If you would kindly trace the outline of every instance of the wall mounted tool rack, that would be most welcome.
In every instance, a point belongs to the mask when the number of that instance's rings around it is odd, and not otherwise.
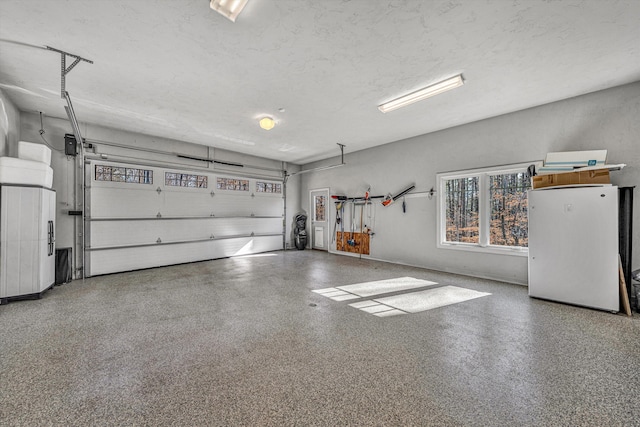
[[[381,199],[385,196],[376,196],[367,198],[342,198],[335,201],[336,207],[340,204],[351,206],[352,212],[349,223],[349,227],[344,227],[345,230],[353,227],[353,231],[335,231],[336,250],[344,252],[362,255],[370,255],[370,244],[372,233],[368,231],[364,231],[365,227],[363,215],[366,206],[374,206],[373,199]],[[359,228],[354,225],[356,217],[355,212],[356,207],[360,207],[362,213],[358,216],[359,222]],[[372,224],[369,224],[365,226],[369,230]],[[343,214],[342,220],[344,225],[345,218]],[[356,227],[359,231],[355,231]],[[371,219],[371,214],[368,218]]]

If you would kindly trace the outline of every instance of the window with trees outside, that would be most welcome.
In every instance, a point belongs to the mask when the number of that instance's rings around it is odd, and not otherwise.
[[[439,192],[438,247],[455,249],[519,255],[526,255],[528,251],[528,215],[527,192],[531,187],[530,178],[527,173],[527,168],[531,163],[494,168],[481,169],[437,174]]]

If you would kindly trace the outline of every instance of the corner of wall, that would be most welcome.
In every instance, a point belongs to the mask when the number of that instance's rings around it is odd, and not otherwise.
[[[13,151],[17,151],[17,146],[20,134],[20,113],[14,104],[6,94],[0,89],[0,156],[9,156]]]
[[[287,181],[286,212],[286,216],[284,219],[285,223],[286,243],[287,248],[291,248],[295,245],[292,241],[294,216],[299,212],[301,200],[301,187],[300,176],[295,175],[290,177]],[[289,164],[286,167],[288,173],[300,171],[299,165]]]

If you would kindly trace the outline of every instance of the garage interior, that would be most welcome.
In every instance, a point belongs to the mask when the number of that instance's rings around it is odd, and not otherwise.
[[[233,20],[216,11],[223,1],[0,1],[0,161],[0,237],[0,425],[635,425],[640,417],[638,289],[631,273],[640,268],[638,221],[640,209],[632,191],[640,181],[640,3],[635,1],[418,1],[250,0]],[[528,167],[543,171],[553,153],[599,153],[606,150],[607,184],[621,203],[615,232],[598,241],[604,218],[578,237],[553,236],[543,243],[526,230],[527,203],[519,203],[511,229],[494,195],[525,197],[533,180]],[[26,210],[15,212],[19,195],[36,189],[56,194],[46,237],[46,263],[56,265],[55,286],[9,244],[12,220],[26,222]],[[551,268],[536,268],[545,252],[561,247],[574,254],[557,261],[564,281],[576,281],[575,299],[561,300],[534,294],[538,271],[547,271],[543,283],[557,283]],[[596,284],[595,274],[612,269],[616,308],[583,302]],[[389,112],[387,102],[452,78],[459,87]],[[52,170],[51,185],[11,180],[16,173],[35,180],[37,172],[24,172],[40,156],[41,171]],[[11,294],[12,277],[38,276],[45,286]],[[499,192],[491,177],[508,176],[526,186]],[[464,194],[472,213],[449,209],[454,194]],[[475,182],[480,189],[451,190],[449,184]],[[452,232],[449,216],[472,218]],[[582,208],[574,201],[563,204],[567,216]],[[617,292],[625,292],[632,311],[626,314]],[[569,196],[568,188],[542,191]]]

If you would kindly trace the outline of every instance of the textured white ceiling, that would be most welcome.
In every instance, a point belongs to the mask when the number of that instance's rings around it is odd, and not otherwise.
[[[94,64],[81,63],[68,74],[66,85],[80,121],[237,151],[300,164],[340,154],[336,143],[346,144],[346,153],[639,80],[640,80],[640,0],[385,0],[250,0],[235,24],[210,9],[206,0],[0,0],[0,87],[22,111],[41,111],[49,116],[66,117],[60,95],[60,55],[37,47],[48,45],[93,60]],[[464,87],[383,115],[376,105],[460,72],[467,81]],[[279,124],[268,133],[257,126],[258,117],[271,114]]]

